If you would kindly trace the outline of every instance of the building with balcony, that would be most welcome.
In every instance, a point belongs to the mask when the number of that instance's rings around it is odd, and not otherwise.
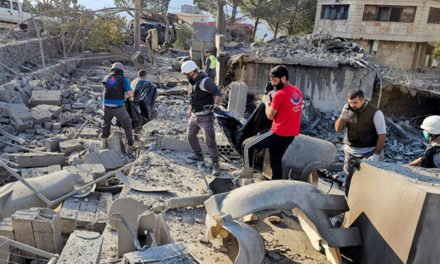
[[[417,0],[409,1],[389,0],[385,1],[369,0],[318,0],[314,29],[314,33],[327,32],[336,37],[341,37],[355,41],[361,47],[375,58],[378,63],[396,68],[412,69],[432,66],[433,54],[437,41],[440,41],[440,0]]]

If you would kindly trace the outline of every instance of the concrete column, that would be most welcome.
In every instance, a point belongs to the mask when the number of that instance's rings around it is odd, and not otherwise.
[[[216,57],[217,57],[216,75],[215,79],[215,83],[220,86],[222,86],[224,82],[224,76],[226,72],[227,61],[228,61],[229,57],[228,55],[226,60],[223,58],[224,50],[225,35],[220,34],[216,34],[215,37],[215,47],[217,51]]]

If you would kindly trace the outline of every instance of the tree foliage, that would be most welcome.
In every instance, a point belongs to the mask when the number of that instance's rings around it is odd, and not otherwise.
[[[271,4],[271,0],[242,0],[239,7],[242,14],[254,20],[254,26],[250,41],[254,41],[256,34],[257,29],[261,19],[263,19],[270,8]]]
[[[170,0],[142,0],[141,2],[141,6],[143,9],[147,9],[156,12],[165,14],[167,12],[169,5]],[[114,0],[114,3],[116,7],[124,8],[128,9],[133,8],[135,7],[134,2],[133,0]],[[132,11],[128,10],[129,15],[134,16],[134,14]]]

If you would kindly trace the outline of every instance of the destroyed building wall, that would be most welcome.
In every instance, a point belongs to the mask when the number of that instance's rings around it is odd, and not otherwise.
[[[0,61],[7,66],[11,68],[15,68],[25,63],[25,62],[29,62],[36,65],[41,64],[40,48],[38,39],[33,39],[29,40],[26,40],[15,42],[8,43],[0,46]],[[47,63],[47,59],[59,57],[62,53],[60,43],[56,38],[45,38],[42,40],[43,44],[44,53]]]
[[[304,96],[310,96],[314,106],[323,112],[340,112],[344,104],[346,104],[346,95],[347,91],[353,88],[361,88],[365,93],[367,98],[372,98],[373,92],[373,85],[377,74],[373,70],[356,68],[349,66],[324,67],[297,65],[287,65],[289,76],[289,81],[301,90]],[[240,64],[234,64],[234,81],[240,81],[241,77],[248,86],[248,93],[253,95],[265,93],[265,86],[269,80],[269,71],[277,64],[247,62],[244,68]],[[242,74],[243,68],[245,72]]]
[[[341,37],[365,43],[363,47],[366,51],[371,53],[379,62],[391,67],[418,68],[431,66],[433,49],[429,42],[435,42],[440,40],[440,1],[403,1],[393,0],[387,1],[385,6],[383,1],[372,1],[368,2],[356,0],[340,0],[336,6],[333,1],[319,0],[315,20],[314,33],[327,32],[336,37]],[[405,58],[393,59],[403,53],[411,63],[405,61],[401,63]]]

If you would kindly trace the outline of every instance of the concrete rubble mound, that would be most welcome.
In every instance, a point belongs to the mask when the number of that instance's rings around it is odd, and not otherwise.
[[[291,59],[294,58],[300,58],[334,61],[339,64],[360,67],[359,63],[364,65],[370,62],[370,56],[354,42],[350,42],[340,38],[335,38],[327,34],[308,34],[306,35],[284,36],[271,40],[266,43],[252,43],[249,48],[245,50],[244,54],[255,57],[270,57]]]

